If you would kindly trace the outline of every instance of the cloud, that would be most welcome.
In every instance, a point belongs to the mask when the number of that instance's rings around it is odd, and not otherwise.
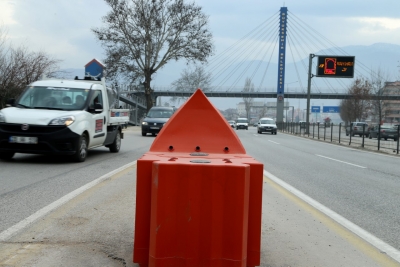
[[[381,18],[361,17],[357,18],[353,18],[353,20],[358,22],[362,25],[363,25],[361,29],[363,30],[363,31],[376,33],[377,32],[381,32],[382,30],[387,31],[399,30],[400,28],[400,19],[390,18],[384,18],[386,17]]]
[[[14,9],[15,7],[12,1],[1,1],[0,4],[0,26],[1,24],[6,25],[10,25],[15,24],[18,22],[13,18],[14,12],[15,14]]]

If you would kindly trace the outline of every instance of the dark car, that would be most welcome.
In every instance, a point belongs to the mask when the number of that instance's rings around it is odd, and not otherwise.
[[[380,132],[379,129],[379,125],[372,127],[369,132],[369,138],[378,138],[386,140],[388,139],[392,139],[397,142],[398,136],[397,126],[380,126]]]
[[[141,126],[142,136],[146,136],[148,134],[146,133],[151,133],[153,136],[159,133],[162,128],[164,125],[169,119],[173,114],[175,112],[175,108],[173,107],[163,107],[155,106],[150,109],[147,115],[143,120]]]

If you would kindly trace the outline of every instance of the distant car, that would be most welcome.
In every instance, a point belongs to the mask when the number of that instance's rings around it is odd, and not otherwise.
[[[351,134],[352,136],[359,135],[360,137],[364,135],[367,137],[369,136],[369,127],[367,123],[365,122],[352,122],[351,121],[350,126],[346,127],[346,136],[348,136]]]
[[[246,118],[238,118],[236,122],[236,130],[240,129],[244,129],[248,130],[248,119]]]
[[[149,111],[145,118],[144,118],[142,122],[141,127],[142,136],[146,136],[148,134],[146,133],[151,133],[153,136],[159,133],[162,128],[164,125],[169,119],[173,114],[175,112],[175,108],[173,107],[167,107],[153,106]]]
[[[261,118],[258,123],[257,126],[257,133],[262,134],[262,132],[269,132],[276,135],[277,133],[277,127],[275,121],[271,118]]]
[[[228,121],[228,122],[232,128],[235,128],[236,124],[234,120],[232,120]]]
[[[379,125],[376,126],[372,127],[369,132],[369,138],[378,138],[386,140],[388,139],[392,139],[397,142],[398,136],[397,126],[381,126],[379,132]]]

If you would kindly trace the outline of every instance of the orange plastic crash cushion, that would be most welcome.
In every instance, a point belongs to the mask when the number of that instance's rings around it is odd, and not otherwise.
[[[236,134],[224,118],[201,91],[197,90],[193,95],[169,120],[155,139],[149,151],[138,160],[134,247],[134,262],[139,263],[140,267],[185,266],[260,266],[263,165],[246,154],[245,150]],[[231,245],[225,241],[239,240],[239,235],[228,236],[221,227],[221,221],[227,222],[233,218],[231,229],[241,234],[248,224],[243,237],[238,243],[240,245],[231,250],[221,250],[217,244]],[[185,207],[180,204],[194,201],[195,205],[190,207],[190,211],[197,219],[189,223],[183,219],[186,213],[182,213]],[[191,163],[193,159],[206,159],[212,162],[208,164]],[[167,231],[155,230],[160,223],[169,227]],[[176,256],[175,260],[162,260],[166,254]],[[249,196],[246,203],[246,192],[242,191],[248,183]],[[191,239],[195,244],[185,247],[181,244],[189,244]],[[233,200],[232,191],[239,197]],[[218,235],[215,231],[213,225],[220,231]],[[238,212],[242,212],[242,217],[238,218]],[[232,206],[227,206],[225,202],[230,202]],[[219,194],[218,188],[225,191]],[[164,218],[170,223],[165,225]],[[211,241],[217,246],[209,245]],[[160,187],[160,176],[163,182]],[[247,211],[242,210],[247,205]],[[230,254],[233,250],[235,255]]]
[[[174,161],[154,162],[152,175],[150,240],[149,267],[164,266],[184,267],[188,266],[195,267],[205,266],[212,267],[245,267],[247,255],[248,211],[249,205],[249,179],[250,165],[227,163],[221,159],[207,160],[208,163],[191,163],[197,159],[187,158],[181,158]]]
[[[195,151],[199,152],[218,153],[245,154],[245,150],[238,137],[227,121],[222,115],[207,98],[199,88],[175,113],[164,126],[150,148],[150,152],[162,152],[166,151],[177,152],[185,152],[190,153]]]

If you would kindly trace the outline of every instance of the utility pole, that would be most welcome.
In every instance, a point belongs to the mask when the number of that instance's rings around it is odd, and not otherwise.
[[[311,85],[311,80],[313,76],[312,71],[312,60],[315,56],[314,54],[310,54],[309,59],[309,64],[308,79],[307,96],[307,110],[306,121],[306,125],[309,125],[309,119],[310,107],[310,103]],[[306,127],[307,134],[309,130],[309,127]]]

